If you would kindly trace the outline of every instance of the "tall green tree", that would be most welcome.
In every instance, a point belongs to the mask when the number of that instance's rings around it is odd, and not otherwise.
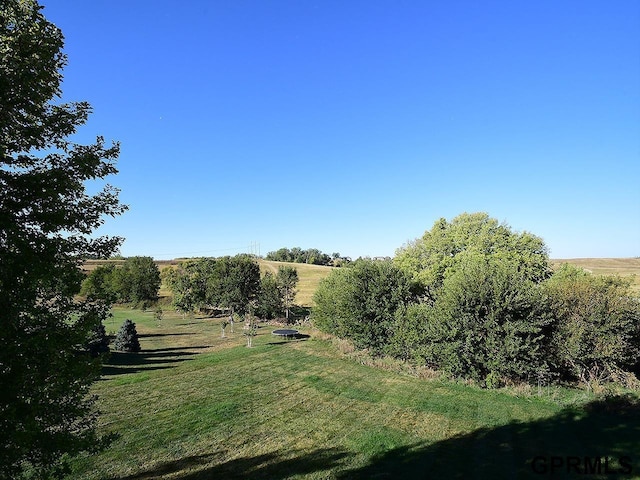
[[[431,229],[425,232],[423,236],[405,245],[396,252],[395,263],[423,284],[430,299],[434,300],[447,275],[455,271],[466,253],[489,255],[502,258],[517,264],[517,268],[529,279],[538,283],[549,277],[551,272],[549,263],[548,250],[542,239],[528,232],[514,232],[508,225],[499,222],[483,212],[469,214],[464,213],[456,217],[450,222],[443,218],[436,221]]]
[[[118,296],[114,282],[114,272],[116,268],[115,264],[111,264],[101,265],[97,267],[88,274],[87,278],[83,281],[80,294],[85,296],[90,300],[102,300],[108,303],[112,303],[116,301]]]
[[[281,266],[278,270],[276,278],[276,281],[281,292],[281,296],[285,309],[285,316],[288,323],[290,310],[296,295],[296,287],[299,280],[297,271],[294,267],[286,266]]]
[[[189,313],[195,310],[206,308],[215,304],[215,299],[212,298],[213,292],[212,280],[216,275],[216,259],[212,258],[200,258],[183,262],[176,267],[168,267],[163,270],[163,278],[172,292],[173,298],[173,305],[180,311],[184,313]]]
[[[144,256],[136,256],[127,258],[122,266],[116,268],[113,273],[114,277],[114,287],[117,293],[118,301],[125,303],[151,302],[157,300],[161,281],[159,268],[152,257]]]
[[[260,272],[258,263],[249,255],[242,254],[232,257],[221,257],[216,260],[214,272],[208,279],[208,297],[211,305],[229,308],[235,313],[244,314],[249,312],[252,303],[256,298],[260,290]]]
[[[257,297],[255,314],[260,318],[265,319],[272,319],[281,315],[284,308],[281,292],[277,280],[271,272],[266,272],[260,282],[260,291]]]
[[[115,162],[119,153],[119,145],[106,146],[102,137],[89,145],[74,144],[68,139],[87,119],[92,107],[87,102],[59,103],[62,70],[66,63],[62,32],[44,17],[37,2],[32,0],[3,0],[0,4],[0,313],[0,471],[0,478],[18,478],[27,470],[38,476],[63,472],[62,456],[95,447],[98,441],[93,401],[88,394],[90,385],[99,374],[99,360],[77,353],[107,313],[103,306],[77,301],[74,297],[79,291],[82,278],[80,266],[83,259],[92,256],[104,258],[115,252],[122,239],[115,237],[91,237],[92,232],[103,223],[105,216],[116,216],[126,209],[118,202],[118,190],[108,185],[93,196],[86,192],[86,182],[117,173]]]
[[[161,271],[161,279],[168,286],[172,293],[172,305],[184,315],[193,311],[195,307],[195,302],[193,298],[190,279],[183,265],[175,267],[167,267]]]

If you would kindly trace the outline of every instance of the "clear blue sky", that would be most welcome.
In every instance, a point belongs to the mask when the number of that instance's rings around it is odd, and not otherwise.
[[[402,244],[423,234],[440,216],[450,219],[463,212],[485,211],[519,231],[526,230],[544,238],[554,258],[640,256],[640,3],[636,1],[426,1],[90,0],[42,0],[45,16],[63,30],[69,63],[65,71],[64,100],[89,100],[95,111],[76,139],[87,142],[97,135],[121,142],[120,174],[110,179],[131,209],[121,217],[108,220],[98,233],[126,236],[121,254],[167,258],[202,255],[219,256],[246,251],[256,241],[262,254],[281,247],[317,248],[354,257],[392,255]]]

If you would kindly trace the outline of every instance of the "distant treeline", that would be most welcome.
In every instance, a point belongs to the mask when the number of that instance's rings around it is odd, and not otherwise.
[[[341,257],[340,253],[335,252],[329,255],[315,248],[303,249],[296,247],[290,249],[285,247],[278,250],[267,253],[266,260],[297,263],[301,263],[330,266],[339,266],[350,261],[350,259],[345,257]]]
[[[80,294],[91,300],[102,300],[108,303],[127,303],[138,304],[145,307],[157,300],[161,282],[159,269],[152,257],[140,256],[126,258],[121,264],[109,263],[99,265],[89,273],[82,283]]]
[[[189,259],[177,265],[163,269],[162,276],[167,286],[171,289],[174,307],[185,314],[197,311],[229,310],[238,315],[251,314],[263,319],[270,319],[285,315],[289,320],[289,311],[294,301],[298,279],[297,269],[290,266],[281,266],[275,276],[269,271],[261,278],[259,265],[253,256],[243,254],[230,257]]]

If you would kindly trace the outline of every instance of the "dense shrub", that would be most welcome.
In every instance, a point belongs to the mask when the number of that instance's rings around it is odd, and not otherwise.
[[[396,311],[392,334],[387,352],[391,355],[405,361],[414,361],[424,365],[425,362],[425,350],[427,334],[427,320],[431,314],[432,307],[425,303],[413,303],[404,308],[400,308]]]
[[[546,247],[541,239],[527,232],[517,233],[483,213],[461,215],[449,222],[441,218],[423,237],[401,248],[393,262],[357,261],[352,267],[335,271],[321,283],[316,293],[313,319],[319,328],[339,336],[351,339],[356,346],[435,368],[454,376],[473,379],[491,388],[508,381],[546,382],[551,379],[579,380],[588,384],[623,380],[629,384],[638,383],[629,372],[640,370],[640,300],[632,295],[629,282],[618,277],[595,277],[577,268],[564,266],[552,276]]]
[[[587,383],[615,380],[621,370],[632,371],[640,356],[640,303],[630,290],[630,281],[618,277],[606,276],[594,276],[584,270],[568,265],[563,265],[545,284],[545,290],[550,300],[550,307],[555,318],[551,341],[553,361],[558,372],[566,378],[577,379]]]
[[[260,284],[260,291],[257,297],[255,313],[259,318],[271,320],[282,315],[284,311],[284,305],[279,287],[275,277],[268,271],[262,278]]]
[[[375,354],[381,354],[387,347],[394,328],[396,311],[400,308],[405,308],[415,297],[413,285],[408,276],[390,262],[367,260],[358,260],[349,266],[332,272],[320,284],[314,298],[315,304],[313,319],[316,326],[328,332],[351,339],[358,348],[369,348]]]
[[[423,341],[418,351],[428,365],[441,369],[453,375],[485,381],[495,386],[501,380],[532,380],[548,370],[544,357],[545,348],[543,330],[551,322],[538,287],[519,270],[517,263],[485,255],[468,255],[460,263],[455,271],[445,278],[441,292],[432,308],[426,310]]]
[[[128,319],[126,319],[123,323],[115,338],[114,345],[115,350],[126,352],[139,352],[141,349],[137,332],[135,323]]]

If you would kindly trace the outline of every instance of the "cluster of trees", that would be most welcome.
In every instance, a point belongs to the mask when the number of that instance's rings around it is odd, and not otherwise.
[[[331,265],[338,266],[347,262],[347,259],[341,257],[339,253],[334,253],[330,256],[315,248],[303,249],[296,247],[290,249],[285,247],[267,254],[265,258],[272,261],[312,264],[319,265]]]
[[[137,331],[136,326],[130,319],[126,319],[121,326],[115,337],[114,344],[114,349],[118,351],[129,352],[139,352],[141,348]],[[109,344],[110,340],[102,323],[99,323],[91,332],[85,344],[86,351],[94,358],[110,352]]]
[[[259,265],[250,255],[238,255],[233,257],[207,258],[188,260],[175,267],[168,267],[161,272],[163,279],[172,292],[174,307],[184,313],[215,308],[229,309],[233,313],[241,314],[252,313],[262,318],[270,319],[285,314],[288,319],[289,311],[295,297],[295,289],[298,279],[297,271],[292,267],[281,267],[275,276],[268,272],[261,278]]]
[[[321,284],[315,296],[314,321],[321,329],[352,340],[357,347],[370,349],[374,354],[386,354],[432,367],[456,376],[474,379],[491,387],[510,381],[578,380],[589,383],[615,380],[638,367],[640,348],[640,305],[630,288],[630,282],[617,277],[596,277],[575,267],[566,265],[552,273],[546,248],[542,239],[527,232],[518,233],[484,213],[461,214],[450,222],[441,219],[421,237],[399,249],[393,262],[358,260],[351,267],[334,271]]]
[[[101,300],[107,303],[130,303],[146,305],[157,300],[161,283],[160,272],[152,257],[138,256],[127,258],[121,266],[113,263],[98,266],[90,272],[82,284],[80,294],[86,297],[89,301]]]
[[[89,394],[90,385],[101,375],[99,358],[86,354],[85,346],[108,313],[104,305],[77,299],[82,279],[81,266],[83,259],[91,257],[105,258],[116,251],[123,239],[116,237],[97,237],[91,234],[103,223],[105,216],[117,216],[127,208],[118,201],[118,190],[108,185],[94,194],[88,193],[84,185],[95,180],[102,181],[117,171],[115,165],[119,152],[119,145],[106,145],[100,136],[90,145],[75,144],[69,139],[89,116],[92,107],[86,102],[60,103],[62,70],[66,63],[62,32],[44,17],[36,0],[3,0],[0,5],[0,309],[2,313],[0,340],[0,478],[15,479],[28,475],[32,478],[64,475],[63,456],[98,448],[103,443],[96,432],[95,398]]]

